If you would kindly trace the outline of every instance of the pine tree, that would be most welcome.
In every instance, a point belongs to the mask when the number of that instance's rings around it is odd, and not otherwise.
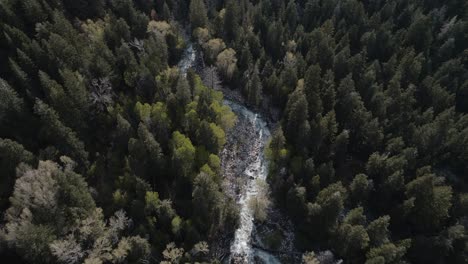
[[[205,173],[201,172],[195,179],[194,184],[194,189],[192,194],[193,200],[193,204],[194,208],[197,213],[196,220],[196,224],[203,230],[209,231],[214,225],[218,225],[222,223],[217,221],[222,220],[218,217],[224,208],[222,195],[219,190],[219,186],[213,181],[213,177]]]
[[[287,6],[286,13],[285,13],[287,20],[287,22],[289,26],[289,30],[292,32],[295,30],[298,22],[298,16],[297,7],[295,1],[296,0],[290,0]]]
[[[41,119],[43,127],[42,132],[46,139],[56,143],[58,148],[65,154],[69,155],[75,159],[82,165],[87,166],[88,164],[88,153],[85,149],[84,143],[78,139],[75,132],[61,122],[58,115],[56,111],[42,101],[37,99],[34,107],[34,111]]]
[[[437,228],[449,217],[449,210],[452,205],[452,198],[453,192],[451,187],[440,184],[434,174],[428,174],[418,177],[406,185],[406,195],[408,199],[404,202],[411,205],[408,217],[411,222],[417,229],[428,230],[432,230]]]
[[[389,232],[388,228],[390,224],[390,217],[386,215],[381,217],[380,217],[369,223],[367,227],[367,232],[369,235],[370,240],[370,244],[374,246],[379,246],[388,242],[389,242]]]
[[[13,89],[11,87],[6,81],[0,78],[0,124],[3,124],[7,118],[9,118],[20,115],[24,112],[24,103],[23,99],[19,97],[18,93]]]
[[[176,130],[172,135],[172,164],[174,169],[180,176],[185,177],[191,177],[194,161],[195,149],[190,139],[185,136]]]
[[[17,142],[9,139],[4,139],[0,138],[0,171],[2,175],[0,179],[0,208],[4,208],[8,203],[8,196],[11,192],[14,184],[15,176],[15,170],[16,166],[22,162],[28,164],[33,165],[35,158],[31,152],[24,148],[24,146]]]
[[[44,91],[47,95],[47,97],[51,105],[58,113],[67,124],[73,124],[75,120],[74,121],[73,117],[77,116],[76,113],[69,112],[74,108],[69,107],[72,105],[70,101],[70,97],[66,96],[65,92],[62,86],[57,82],[49,77],[45,72],[39,71],[39,78]]]
[[[298,87],[291,95],[286,106],[285,114],[286,112],[285,127],[286,137],[290,142],[294,142],[295,146],[304,146],[303,142],[301,142],[299,136],[301,132],[308,132],[303,130],[308,124],[308,104],[302,88]]]
[[[184,108],[191,100],[191,93],[188,81],[187,80],[183,75],[179,75],[176,87],[176,98],[177,98],[180,105]]]
[[[353,201],[356,204],[360,204],[358,203],[364,204],[367,202],[369,194],[372,189],[372,183],[365,174],[359,174],[354,177],[354,178],[350,185],[350,197]]]
[[[163,157],[162,150],[159,143],[156,141],[154,137],[148,129],[145,124],[141,123],[140,124],[138,128],[138,134],[142,144],[145,146],[147,153],[147,159],[151,162],[150,166],[152,165],[155,170],[161,170],[163,165]]]
[[[247,84],[247,98],[250,104],[251,104],[258,107],[260,104],[262,96],[262,84],[259,75],[258,65],[256,64],[253,71],[251,76],[249,76],[249,80]]]
[[[321,69],[319,65],[311,65],[307,71],[304,80],[304,90],[308,102],[309,116],[314,117],[319,114],[321,114],[323,110],[322,103],[320,96],[321,76]],[[333,89],[333,87],[329,87],[326,89]]]
[[[30,77],[26,74],[18,64],[13,59],[9,58],[9,64],[11,69],[13,73],[14,78],[15,78],[19,88],[20,86],[21,88],[21,93],[26,95],[30,97],[33,96],[36,91],[32,90],[32,86]]]
[[[190,12],[189,16],[192,29],[199,28],[197,27],[203,28],[207,26],[208,21],[207,14],[207,10],[205,5],[204,0],[191,0],[190,3]]]
[[[224,17],[224,33],[228,42],[236,41],[238,37],[239,27],[239,22],[241,17],[240,8],[237,0],[229,0],[226,4],[225,12]]]

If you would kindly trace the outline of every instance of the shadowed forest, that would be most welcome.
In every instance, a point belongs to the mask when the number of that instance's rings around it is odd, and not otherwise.
[[[230,253],[246,209],[253,216],[254,232],[247,239],[247,248],[259,247],[250,237],[278,212],[291,223],[294,249],[286,253],[280,245],[286,236],[273,232],[260,246],[280,263],[335,264],[468,263],[468,3],[464,0],[41,0],[1,0],[0,11],[0,258],[7,263],[136,263],[274,263],[256,253],[244,260]],[[265,182],[252,175],[256,189],[245,210],[238,201],[249,185],[237,183],[239,190],[226,186],[228,164],[244,164],[241,155],[227,155],[248,145],[250,138],[265,136],[257,131],[242,139],[236,137],[245,122],[230,101],[254,111],[272,131],[264,150],[259,146],[268,168]]]

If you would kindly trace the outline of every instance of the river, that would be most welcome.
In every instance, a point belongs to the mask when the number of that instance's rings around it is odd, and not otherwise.
[[[224,103],[229,106],[237,116],[238,120],[237,124],[228,137],[228,141],[221,155],[225,190],[235,191],[234,195],[239,206],[240,214],[239,224],[238,228],[235,232],[233,241],[230,248],[230,262],[235,263],[252,263],[256,262],[265,263],[280,263],[276,257],[266,252],[253,247],[252,244],[256,227],[254,223],[254,210],[252,206],[252,201],[258,198],[263,200],[265,190],[267,174],[267,164],[264,155],[264,150],[266,143],[270,136],[270,131],[266,122],[262,119],[260,115],[250,110],[243,105],[226,99]]]
[[[256,227],[254,219],[254,211],[251,205],[251,199],[256,199],[259,191],[265,191],[264,188],[268,172],[266,160],[264,156],[264,151],[267,141],[271,135],[269,127],[267,123],[261,116],[240,103],[225,98],[224,104],[229,106],[238,117],[238,121],[232,131],[229,131],[226,145],[221,154],[223,177],[223,188],[227,194],[233,196],[236,200],[239,207],[239,224],[230,247],[230,255],[225,261],[229,263],[265,263],[274,264],[281,263],[277,257],[270,253],[252,245],[254,243],[263,247],[262,236],[256,233]],[[185,75],[187,70],[195,66],[197,59],[197,52],[193,44],[189,41],[178,66]],[[288,239],[291,245],[293,239]]]

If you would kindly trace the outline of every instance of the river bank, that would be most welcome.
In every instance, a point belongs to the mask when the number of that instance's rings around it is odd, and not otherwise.
[[[262,222],[255,221],[254,214],[250,201],[256,198],[263,182],[267,181],[268,169],[267,162],[264,156],[264,151],[271,133],[270,128],[276,123],[278,114],[267,110],[267,106],[253,110],[249,109],[239,91],[231,89],[221,84],[214,68],[205,66],[201,54],[197,49],[194,44],[189,41],[187,47],[179,64],[179,68],[185,73],[192,67],[201,76],[206,86],[222,91],[225,97],[224,104],[229,106],[238,117],[238,121],[233,129],[227,133],[227,141],[221,154],[220,153],[223,181],[222,188],[225,193],[234,198],[239,206],[239,225],[234,234],[223,234],[217,240],[217,245],[211,246],[215,256],[227,263],[292,263],[297,261],[297,254],[287,254],[293,252],[294,232],[292,225],[274,206],[268,207],[266,220]]]

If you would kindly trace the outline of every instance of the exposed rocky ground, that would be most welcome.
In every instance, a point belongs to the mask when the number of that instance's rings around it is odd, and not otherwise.
[[[231,107],[238,117],[237,123],[227,135],[227,142],[220,156],[223,176],[223,191],[240,203],[245,202],[240,200],[255,179],[261,174],[266,178],[267,171],[261,171],[262,167],[266,168],[263,162],[264,149],[272,127],[278,122],[279,114],[277,110],[267,106],[269,99],[265,99],[261,106],[253,111],[249,110],[244,98],[238,89],[231,89],[222,84],[215,67],[209,67],[205,65],[202,56],[198,51],[195,46],[191,45],[184,56],[195,71],[200,74],[205,85],[214,89],[222,91],[227,105]],[[302,253],[295,251],[294,242],[294,228],[290,220],[284,217],[280,210],[274,207],[268,208],[268,216],[264,222],[254,221],[251,234],[248,241],[252,256],[240,255],[232,255],[232,245],[236,234],[221,234],[211,246],[213,257],[234,263],[254,263],[263,264],[286,263],[300,263]],[[328,264],[337,263],[331,251],[322,251],[316,254],[321,263]],[[252,165],[260,161],[261,165],[256,167]],[[187,67],[187,61],[182,64]],[[268,134],[260,136],[260,133]]]

